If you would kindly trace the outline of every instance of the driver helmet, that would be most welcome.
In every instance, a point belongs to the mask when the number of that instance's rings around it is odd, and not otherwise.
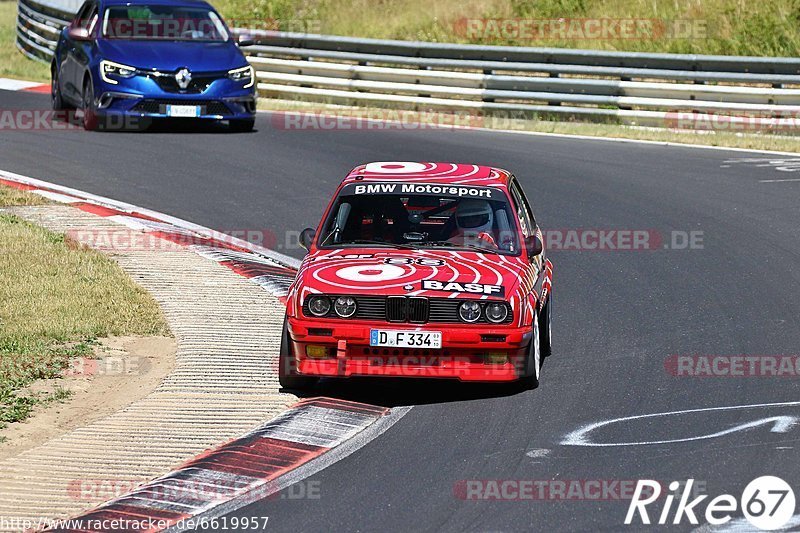
[[[491,233],[493,224],[493,212],[490,205],[486,200],[472,199],[465,199],[460,202],[456,211],[456,224],[459,229],[475,233],[476,234],[483,232]]]

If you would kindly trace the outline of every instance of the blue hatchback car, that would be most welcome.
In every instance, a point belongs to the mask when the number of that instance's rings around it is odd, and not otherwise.
[[[83,126],[89,130],[114,123],[121,127],[139,120],[172,117],[227,121],[235,131],[250,131],[254,125],[256,104],[255,73],[238,47],[250,43],[235,40],[219,14],[206,1],[197,0],[86,0],[72,22],[60,35],[51,68],[51,85],[52,105],[55,110],[78,108],[83,109]]]

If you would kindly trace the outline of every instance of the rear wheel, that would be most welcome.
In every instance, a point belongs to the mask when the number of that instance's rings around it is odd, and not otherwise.
[[[249,132],[254,129],[255,119],[245,119],[229,120],[229,126],[230,130],[236,132]]]
[[[549,295],[544,307],[540,313],[540,350],[542,358],[550,356],[552,351],[551,338],[552,340],[551,331],[552,301],[552,295]]]
[[[534,315],[534,321],[532,334],[524,369],[523,375],[519,381],[519,385],[524,389],[533,389],[538,387],[541,367],[540,332],[540,328],[538,315]]]
[[[93,88],[90,78],[87,78],[84,83],[83,92],[83,126],[85,130],[90,131],[96,130],[98,127],[98,119],[96,111]]]
[[[302,390],[310,388],[319,380],[314,377],[304,376],[297,374],[297,363],[295,358],[292,353],[292,344],[289,335],[287,320],[284,321],[279,358],[279,382],[282,388],[297,390]]]

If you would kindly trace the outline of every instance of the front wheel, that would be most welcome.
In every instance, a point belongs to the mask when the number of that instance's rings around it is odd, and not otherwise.
[[[255,123],[255,118],[251,119],[238,119],[229,121],[229,127],[231,131],[236,132],[249,132],[253,130]]]
[[[91,80],[87,79],[84,84],[83,93],[83,126],[85,130],[90,131],[96,130],[98,127],[98,119],[95,105],[93,88]]]
[[[292,344],[289,335],[287,320],[284,320],[283,330],[279,355],[279,382],[282,388],[294,390],[304,390],[312,387],[318,381],[317,378],[297,374],[297,363],[295,358],[292,353]]]
[[[540,348],[540,327],[538,315],[534,314],[534,321],[532,334],[522,376],[519,378],[519,384],[523,389],[528,390],[537,388],[539,384],[540,373],[542,362],[542,356]]]

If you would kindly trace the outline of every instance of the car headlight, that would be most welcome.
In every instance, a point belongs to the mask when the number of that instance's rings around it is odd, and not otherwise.
[[[344,318],[348,318],[354,315],[357,309],[357,305],[355,299],[351,297],[340,296],[336,300],[334,304],[334,310],[338,316]]]
[[[464,321],[469,323],[473,323],[479,320],[481,316],[481,305],[474,301],[466,301],[461,303],[458,309],[459,317]]]
[[[504,321],[508,316],[508,308],[506,304],[501,302],[495,302],[487,305],[484,311],[487,319],[488,320],[493,323],[500,323]]]
[[[255,81],[255,72],[252,66],[248,65],[248,66],[240,68],[234,69],[228,71],[228,76],[230,80],[237,81],[244,81],[246,82],[243,88],[248,88],[253,86]]]
[[[315,316],[320,317],[327,315],[331,307],[331,303],[328,297],[319,295],[315,295],[310,297],[308,303],[308,308],[311,313]]]
[[[136,73],[136,68],[122,64],[106,60],[102,60],[100,63],[100,71],[102,79],[106,82],[112,84],[117,84],[119,81],[109,76],[114,76],[120,78],[132,78]]]

